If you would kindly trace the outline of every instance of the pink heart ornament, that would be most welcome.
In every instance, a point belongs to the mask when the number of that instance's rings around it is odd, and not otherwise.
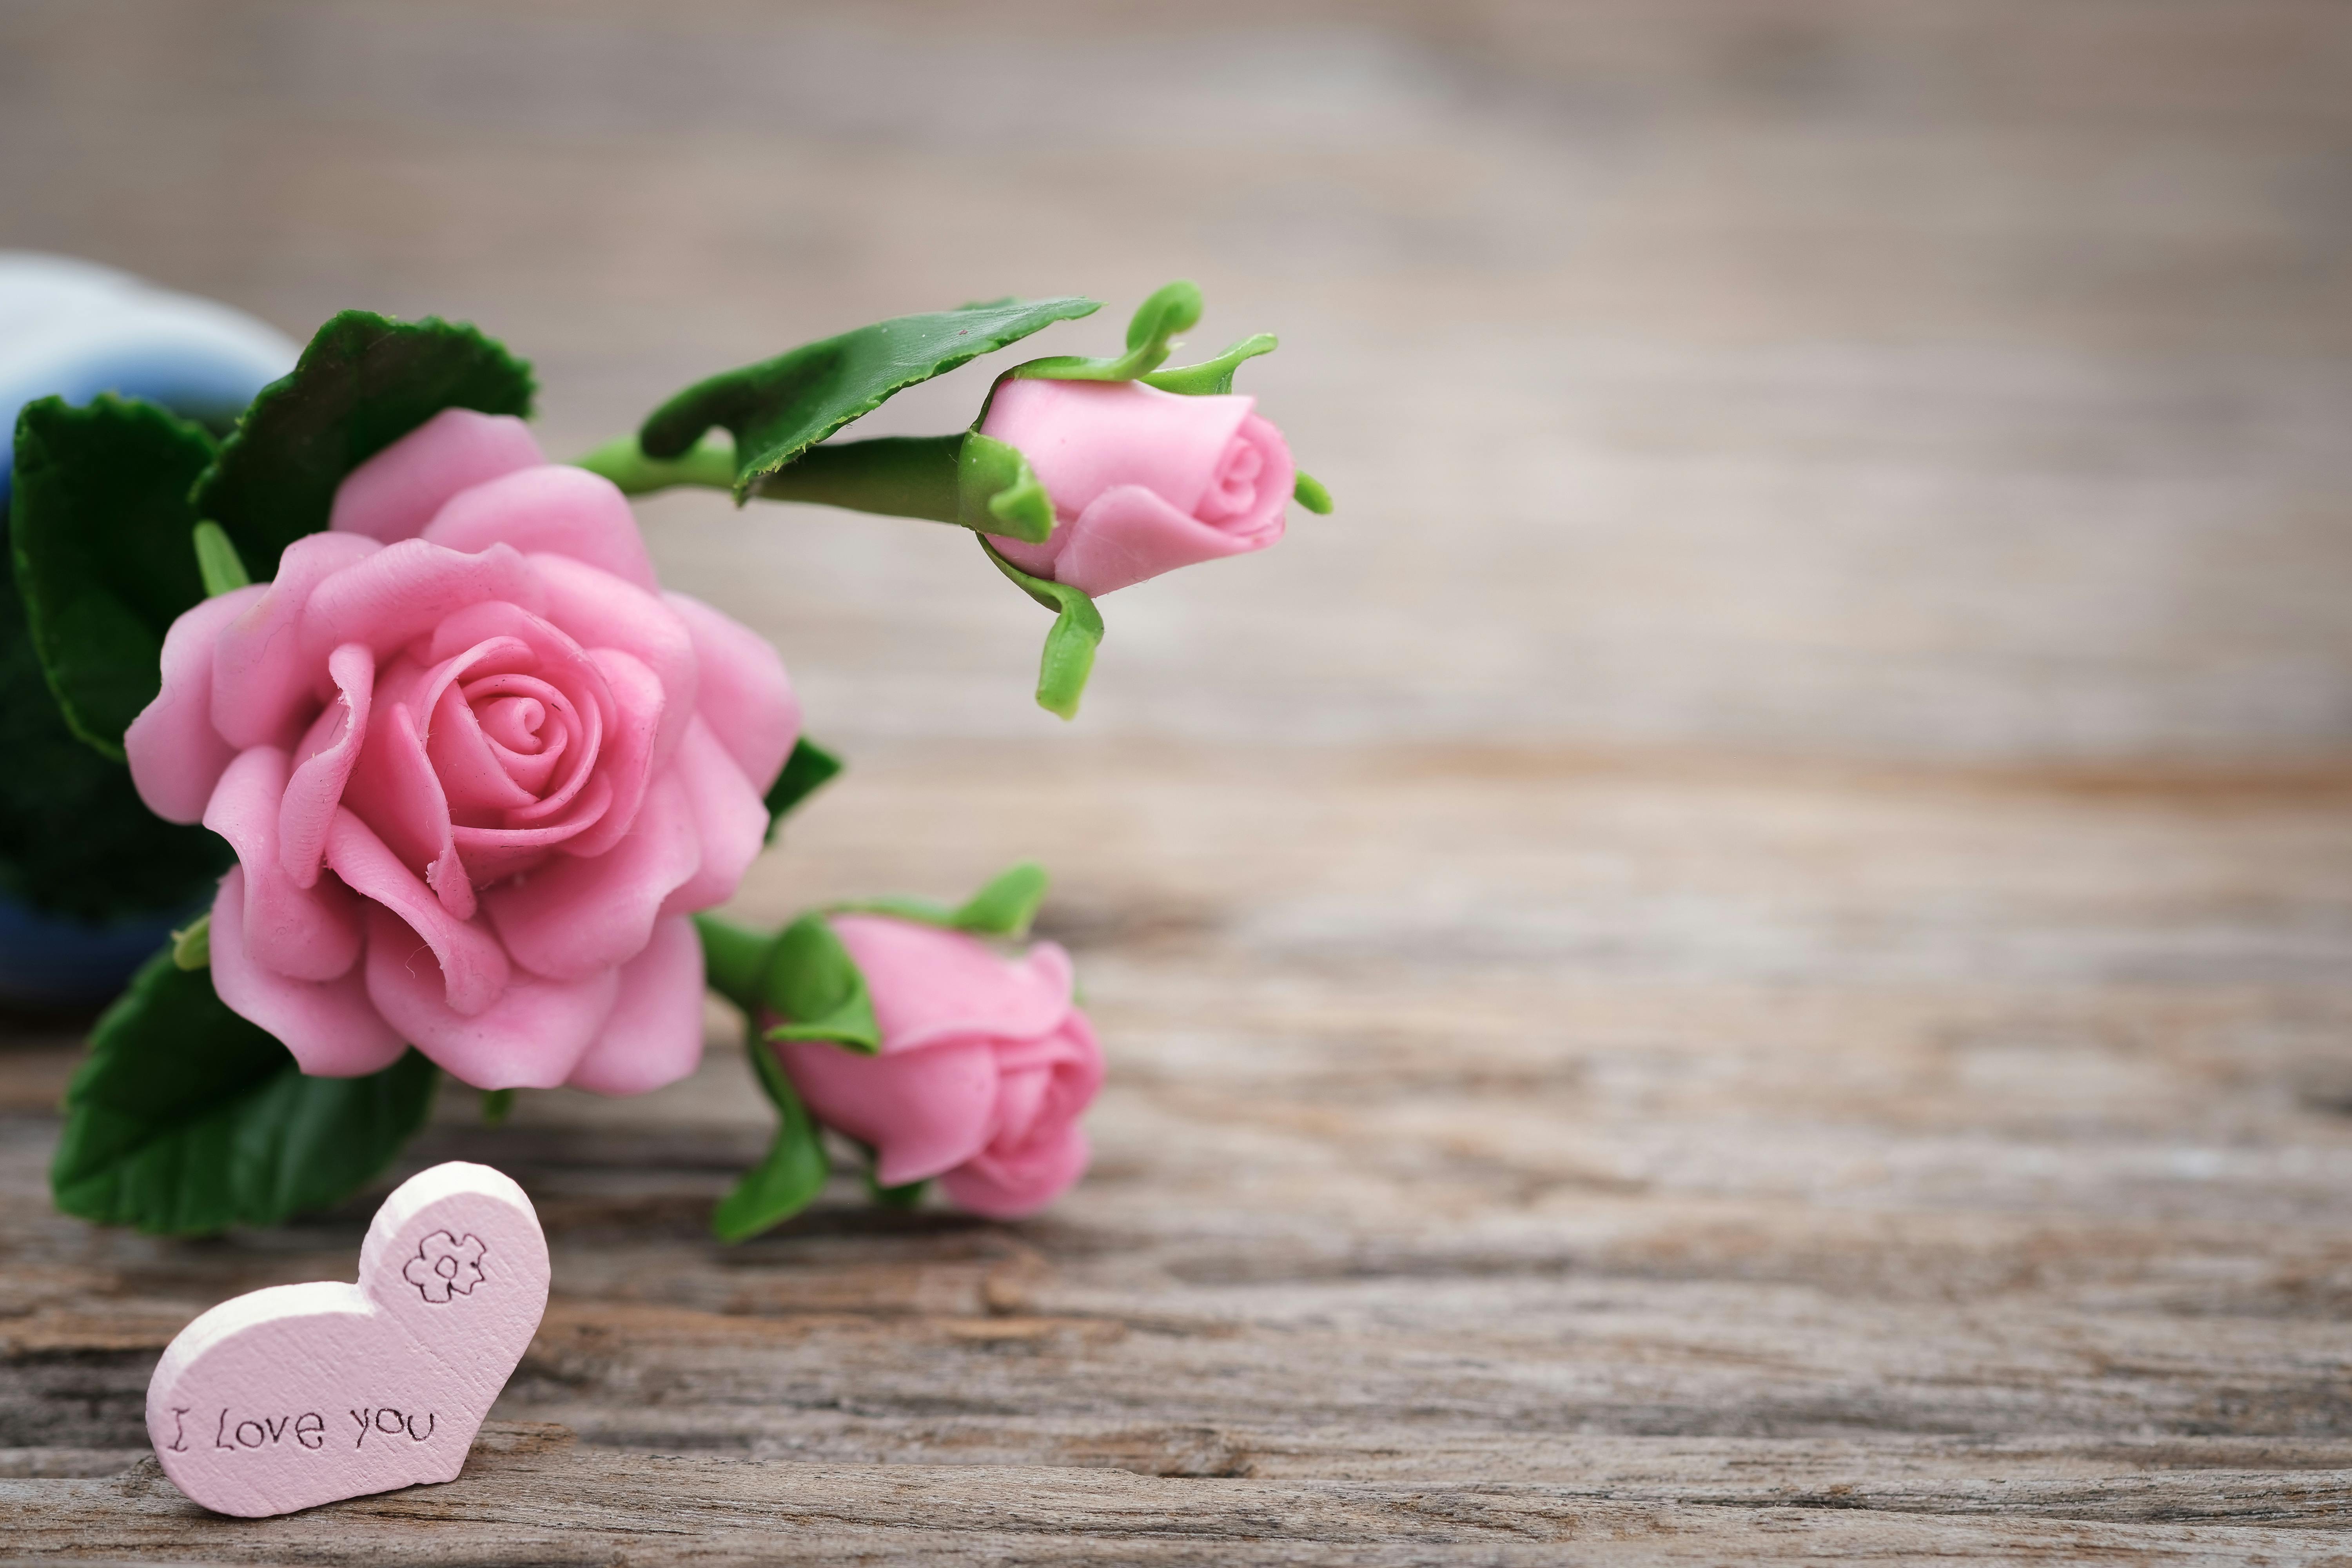
[[[267,1288],[219,1304],[195,1319],[168,1346],[149,1384],[148,1430],[164,1472],[191,1500],[221,1513],[260,1518],[403,1487],[456,1479],[478,1429],[530,1342],[544,1311],[551,1269],[543,1234],[530,1200],[510,1178],[485,1165],[450,1162],[425,1171],[399,1186],[378,1210],[361,1251],[357,1283],[320,1282]]]

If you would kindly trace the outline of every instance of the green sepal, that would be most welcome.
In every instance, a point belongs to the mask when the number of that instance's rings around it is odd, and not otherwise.
[[[193,531],[193,544],[205,596],[215,597],[250,584],[252,581],[232,541],[218,523],[206,519],[194,524]]]
[[[692,916],[704,953],[707,984],[750,1017],[755,1017],[761,1007],[761,984],[776,938],[738,926],[713,914],[698,913]]]
[[[92,1031],[89,1054],[67,1089],[65,1127],[49,1173],[56,1206],[87,1220],[174,1236],[213,1234],[233,1226],[268,1226],[341,1202],[379,1175],[428,1115],[439,1074],[414,1049],[382,1072],[358,1079],[306,1078],[283,1045],[218,1002],[208,972],[181,970],[166,950],[151,960]]]
[[[1159,390],[1182,395],[1224,395],[1232,393],[1236,369],[1246,360],[1274,352],[1279,342],[1274,334],[1259,332],[1234,344],[1215,358],[1191,365],[1161,369],[1136,378]]]
[[[174,930],[171,934],[170,954],[174,966],[183,971],[193,972],[209,969],[210,961],[209,928],[210,915],[208,910],[186,927]]]
[[[726,427],[735,437],[735,496],[740,504],[759,485],[836,430],[870,412],[899,390],[939,375],[1053,324],[1093,313],[1099,302],[1079,297],[1030,301],[1007,300],[893,319],[796,348],[778,357],[707,379],[688,388],[656,410],[638,431],[643,456],[658,461],[680,458],[714,426]]]
[[[882,1184],[873,1165],[869,1164],[864,1174],[864,1184],[870,1200],[878,1206],[903,1212],[911,1212],[921,1207],[931,1185],[931,1179],[926,1178],[895,1186]]]
[[[481,1124],[488,1128],[495,1129],[503,1125],[511,1115],[518,1091],[510,1087],[484,1092],[480,1098],[479,1113]]]
[[[770,1041],[824,1041],[868,1056],[879,1054],[879,1027],[864,976],[823,911],[811,911],[790,923],[777,936],[760,984],[760,1005],[780,1021],[765,1028],[759,1037]]]
[[[845,763],[836,755],[804,737],[798,738],[782,769],[763,799],[770,815],[765,841],[772,842],[783,818],[804,800],[843,771]]]
[[[1074,587],[1031,575],[1014,566],[982,537],[979,542],[999,571],[1042,605],[1057,613],[1044,642],[1035,697],[1038,705],[1066,720],[1074,720],[1105,630],[1101,616],[1090,597]]]
[[[831,1165],[817,1126],[765,1041],[754,1037],[746,1045],[757,1079],[780,1115],[776,1133],[761,1163],[749,1170],[712,1213],[711,1228],[719,1240],[731,1243],[742,1241],[769,1229],[803,1210],[822,1191],[831,1173]]]
[[[1005,535],[1031,543],[1044,543],[1051,535],[1056,521],[1051,498],[1020,449],[975,429],[961,437],[958,468],[958,522],[980,533]]]
[[[81,408],[50,396],[25,405],[16,421],[10,535],[15,574],[31,639],[51,691],[71,731],[100,752],[120,762],[123,731],[159,691],[162,640],[175,617],[205,596],[205,583],[188,541],[197,518],[186,499],[189,486],[214,458],[215,444],[203,428],[149,403],[103,395]]]
[[[1293,498],[1308,511],[1319,515],[1330,515],[1334,510],[1334,502],[1327,488],[1302,470],[1296,472]]]
[[[1025,936],[1050,885],[1045,868],[1034,861],[1023,861],[992,879],[962,905],[952,907],[914,898],[889,897],[831,906],[835,911],[880,914],[978,935],[1015,940]]]
[[[352,469],[447,407],[462,407],[496,415],[529,416],[535,386],[529,365],[471,325],[429,318],[408,323],[362,310],[344,310],[320,327],[288,375],[262,389],[194,490],[196,515],[219,521],[250,569],[274,579],[280,552],[295,540],[327,528],[335,489]]]
[[[1006,373],[1006,377],[1114,382],[1136,380],[1157,369],[1170,355],[1174,337],[1197,324],[1204,306],[1198,286],[1180,279],[1164,286],[1147,298],[1132,315],[1126,335],[1127,353],[1114,357],[1055,356],[1025,363]]]

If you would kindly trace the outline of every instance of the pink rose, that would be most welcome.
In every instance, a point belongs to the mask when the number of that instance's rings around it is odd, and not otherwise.
[[[1006,962],[972,936],[892,918],[844,914],[831,923],[866,979],[879,1028],[880,1053],[870,1058],[825,1042],[783,1042],[774,1047],[786,1072],[816,1118],[877,1150],[878,1181],[891,1187],[936,1176],[957,1205],[989,1217],[1009,1218],[1036,1212],[1073,1184],[1085,1169],[1090,1150],[1077,1121],[1098,1090],[1104,1072],[1100,1050],[1089,1022],[1072,1004],[1072,971],[1066,952],[1052,942],[1036,943],[1020,962]]]
[[[407,1043],[481,1089],[569,1084],[606,1093],[640,1093],[688,1073],[700,1056],[703,963],[688,914],[727,900],[763,841],[763,795],[793,744],[799,712],[779,658],[762,638],[696,600],[661,592],[628,504],[613,483],[576,468],[548,465],[520,420],[448,409],[352,472],[336,493],[330,529],[290,544],[274,580],[209,599],[178,617],[163,644],[162,691],[124,736],[133,780],[149,807],[174,822],[204,821],[237,851],[211,916],[212,979],[223,1003],[285,1042],[307,1074],[352,1077],[384,1068]]]
[[[998,385],[981,431],[1021,450],[1051,498],[1058,521],[1042,545],[991,535],[995,549],[1018,568],[1099,595],[1186,565],[1265,548],[1279,540],[1297,474],[1281,432],[1254,412],[1253,397],[1173,395],[1134,382],[1109,383],[1021,378]]]

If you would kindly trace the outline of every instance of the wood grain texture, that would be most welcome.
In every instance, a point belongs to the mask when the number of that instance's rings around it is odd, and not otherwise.
[[[0,242],[92,254],[305,329],[341,305],[474,318],[540,363],[551,446],[585,448],[696,376],[866,319],[1013,289],[1131,298],[1180,273],[1208,290],[1206,333],[1282,331],[1250,382],[1342,505],[1266,554],[1119,594],[1086,717],[1067,730],[1025,705],[1043,621],[953,530],[668,497],[641,509],[662,574],[774,637],[847,774],[798,817],[734,911],[770,922],[833,896],[961,893],[1024,856],[1056,871],[1042,929],[1072,948],[1112,1060],[1088,1181],[1049,1216],[1014,1226],[870,1210],[846,1174],[797,1223],[735,1249],[707,1238],[709,1207],[764,1144],[766,1114],[724,1016],[697,1077],[638,1101],[534,1093],[494,1132],[457,1089],[406,1163],[485,1159],[532,1193],[555,1260],[551,1312],[460,1481],[250,1525],[203,1515],[140,1458],[142,1395],[162,1346],[204,1307],[263,1284],[346,1276],[373,1201],[273,1233],[163,1243],[56,1217],[43,1188],[72,1030],[20,1022],[0,1062],[0,1557],[349,1563],[2352,1562],[2352,17],[2328,0],[1811,0],[1100,5],[158,4],[93,0],[0,8]],[[965,375],[893,403],[877,433],[960,425],[979,391]]]

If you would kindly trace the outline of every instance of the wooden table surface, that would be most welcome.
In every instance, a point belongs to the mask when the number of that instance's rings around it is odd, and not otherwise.
[[[772,922],[827,897],[960,891],[1023,856],[1057,872],[1041,929],[1071,947],[1111,1059],[1089,1178],[1048,1216],[1011,1226],[867,1208],[846,1173],[807,1216],[741,1247],[707,1238],[709,1206],[763,1144],[766,1115],[724,1016],[697,1077],[640,1100],[534,1093],[495,1131],[455,1087],[406,1163],[487,1159],[531,1191],[554,1250],[550,1313],[460,1480],[256,1523],[204,1514],[142,1456],[142,1391],[162,1346],[228,1293],[348,1271],[373,1201],[286,1230],[188,1243],[98,1231],[49,1212],[44,1182],[74,1030],[20,1019],[0,1053],[0,1558],[344,1563],[2352,1562],[2352,15],[2326,0],[1986,5],[1756,3],[945,6],[97,4],[0,8],[0,244],[83,253],[234,301],[298,333],[340,304],[475,318],[541,364],[551,447],[584,447],[694,375],[867,318],[1007,289],[1131,299],[1175,274],[1208,289],[1207,337],[1273,326],[1287,340],[1253,384],[1343,506],[1269,553],[1118,595],[1088,711],[1068,729],[1026,706],[1041,618],[948,529],[665,497],[642,509],[665,577],[745,616],[784,647],[818,734],[853,762],[753,872],[735,912]],[[970,416],[971,375],[910,394],[877,429],[945,428]]]

